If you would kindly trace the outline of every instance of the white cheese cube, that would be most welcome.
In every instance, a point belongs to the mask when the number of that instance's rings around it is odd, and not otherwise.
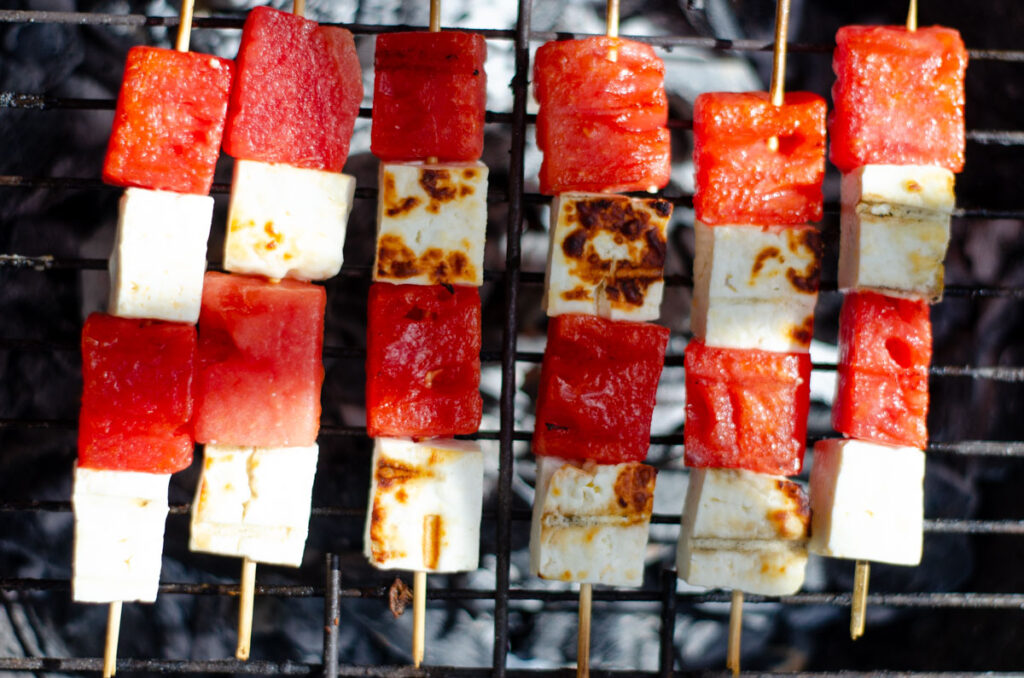
[[[537,475],[530,544],[532,574],[545,579],[624,586],[638,586],[642,584],[656,473],[654,468],[638,463],[609,464],[577,463],[553,457],[538,457]]]
[[[427,164],[412,161],[408,163],[381,163],[379,176],[377,248],[373,280],[386,282],[423,285],[446,284],[481,285],[483,280],[483,262],[487,217],[488,168],[480,162]]]
[[[224,269],[236,273],[260,275],[273,279],[324,280],[337,274],[342,266],[347,220],[352,207],[356,183],[353,177],[339,173],[245,160],[236,160],[231,193],[224,257]]]
[[[551,239],[546,270],[544,308],[550,317],[570,313],[590,314],[617,320],[649,321],[657,319],[663,292],[667,229],[673,206],[665,200],[590,193],[565,193],[555,197],[552,203]]]
[[[889,295],[938,301],[942,295],[944,276],[944,261],[950,236],[950,221],[955,199],[953,193],[954,175],[944,167],[869,165],[843,176],[841,187],[841,232],[838,282],[841,290],[875,290]]]
[[[453,572],[474,570],[478,567],[483,485],[483,454],[475,442],[445,439],[416,442],[404,439],[377,438],[375,444],[368,513],[364,536],[364,553],[373,566],[383,569],[400,569],[433,572]]]
[[[109,313],[122,317],[147,318],[177,322],[194,323],[198,320],[206,261],[206,252],[214,202],[213,197],[127,187],[120,201],[118,222],[114,248],[109,261],[110,280]]]
[[[813,332],[813,313],[817,295],[822,249],[819,231],[811,226],[758,226],[736,225],[709,226],[698,221],[695,226],[694,294],[691,317],[691,329],[696,337],[715,347],[764,350],[780,352],[808,351]]]
[[[73,601],[107,603],[117,601],[153,602],[156,598],[162,559],[164,529],[168,508],[167,495],[170,475],[82,468],[75,468],[72,500],[75,522],[72,589]]]
[[[810,551],[827,556],[908,565],[917,565],[921,559],[923,526],[923,484],[925,456],[921,450],[846,439],[830,439],[815,443],[811,480],[812,536],[809,545]]]
[[[205,445],[202,470],[192,510],[190,550],[246,558],[257,562],[294,566],[301,564],[309,523],[310,503],[318,456],[318,445],[304,447],[257,448],[214,445]]]
[[[803,582],[807,558],[806,542],[810,517],[806,493],[799,484],[781,477],[735,469],[695,469],[691,471],[677,554],[677,567],[680,577],[694,585],[721,588],[731,588],[764,595],[782,595],[796,592]]]

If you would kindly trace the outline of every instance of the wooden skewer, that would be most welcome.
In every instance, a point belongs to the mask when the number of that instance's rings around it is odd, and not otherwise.
[[[112,678],[116,673],[116,663],[122,607],[122,601],[114,601],[109,604],[107,628],[103,663],[103,678]]]
[[[248,659],[250,655],[253,614],[253,606],[256,569],[256,562],[244,557],[242,569],[237,641],[236,658],[243,661]]]
[[[305,12],[305,0],[294,0],[293,7],[293,14],[300,16],[304,16]]]
[[[194,0],[182,0],[179,28],[175,48],[177,51],[186,52],[189,50],[190,35],[193,17],[193,12]]]
[[[850,633],[852,639],[856,640],[864,634],[866,617],[866,602],[868,590],[870,570],[870,562],[858,560],[856,562],[853,595],[851,610]]]
[[[418,571],[414,573],[413,596],[413,631],[412,650],[414,667],[419,668],[423,661],[425,653],[425,614],[426,592],[426,571]]]
[[[620,9],[619,0],[607,0],[606,7],[606,37],[619,37]]]
[[[429,28],[430,32],[439,32],[441,29],[441,4],[440,0],[430,0],[430,19]]]
[[[727,668],[731,670],[733,676],[737,676],[740,671],[742,622],[744,594],[739,590],[733,590],[730,610],[728,644],[727,659]]]
[[[592,599],[592,584],[582,582],[579,593],[578,622],[577,678],[589,678],[589,672]]]
[[[777,6],[775,32],[775,41],[772,76],[770,92],[771,103],[775,106],[781,106],[784,102],[784,88],[790,6],[790,0],[777,0]],[[768,141],[768,146],[771,151],[777,151],[779,147],[778,137],[773,136]]]
[[[910,0],[906,24],[907,30],[912,32],[917,30],[918,25],[917,20],[917,0]]]

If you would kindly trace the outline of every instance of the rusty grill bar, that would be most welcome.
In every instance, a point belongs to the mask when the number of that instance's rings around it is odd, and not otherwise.
[[[495,589],[429,589],[429,600],[493,600],[495,605],[494,653],[492,666],[478,668],[338,665],[338,629],[341,598],[388,599],[388,586],[345,587],[338,553],[325,555],[323,586],[256,586],[256,595],[324,599],[323,653],[320,664],[274,661],[118,659],[121,673],[364,676],[550,677],[567,675],[566,670],[518,670],[508,668],[510,602],[524,600],[548,602],[569,610],[578,598],[574,592],[510,587],[511,522],[529,522],[529,511],[512,509],[513,444],[531,439],[532,431],[515,429],[516,363],[538,363],[542,353],[517,351],[517,310],[520,285],[541,285],[543,274],[522,270],[520,243],[526,205],[548,203],[549,197],[523,191],[523,168],[527,126],[535,120],[527,111],[530,43],[577,36],[573,33],[531,32],[532,0],[519,0],[516,29],[469,29],[492,39],[514,42],[513,111],[487,113],[486,122],[510,125],[509,183],[506,190],[491,189],[487,202],[508,204],[505,268],[485,271],[485,279],[502,285],[505,311],[500,350],[483,350],[482,361],[501,364],[500,430],[479,432],[476,438],[500,441],[497,510],[485,513],[482,520],[495,523],[497,567]],[[675,571],[664,568],[657,589],[593,591],[597,602],[656,603],[661,624],[658,672],[591,670],[594,677],[704,676],[702,671],[674,671],[673,637],[678,609],[705,603],[728,603],[729,592],[677,593]],[[870,593],[868,604],[899,608],[1024,610],[1024,593],[915,593]],[[178,17],[46,11],[0,10],[0,23],[55,23],[96,26],[177,27]],[[70,110],[113,110],[114,99],[65,98],[18,92],[0,92],[0,108],[33,111]],[[926,534],[1024,535],[1024,520],[926,519]],[[101,669],[100,658],[0,657],[0,671],[93,673]],[[930,442],[928,454],[1005,458],[1024,457],[1024,441],[957,441]],[[107,260],[0,253],[0,268],[46,271],[106,269]],[[1017,383],[1024,381],[1024,366],[935,365],[931,376]],[[0,189],[113,190],[95,178],[0,176]],[[679,46],[748,52],[771,52],[772,42],[684,37],[642,37],[643,41],[669,49]],[[787,605],[850,607],[851,593],[805,593],[779,597],[747,596],[749,602],[775,602]],[[0,578],[0,595],[70,590],[69,580]],[[1024,300],[1024,287],[971,286],[946,286],[946,295],[974,300],[995,297]],[[237,596],[238,585],[164,582],[160,594]],[[0,514],[68,513],[70,501],[4,501],[0,497]],[[77,352],[76,344],[3,336],[0,351]],[[970,130],[966,134],[970,144],[1024,146],[1024,130]],[[1024,208],[992,209],[982,205],[958,208],[955,217],[987,220],[1024,219]],[[75,420],[0,419],[0,429],[76,430]],[[970,49],[971,60],[1024,64],[1024,50]],[[873,671],[873,676],[990,676],[1013,675],[990,672],[919,672]],[[244,20],[232,17],[195,17],[195,28],[240,29]],[[314,506],[312,515],[364,519],[365,508]],[[345,24],[353,33],[367,35],[423,27]],[[361,360],[366,354],[362,349],[326,346],[326,358]],[[366,436],[364,427],[323,426],[324,436]],[[832,44],[790,44],[790,52],[831,53]],[[345,264],[341,276],[370,278],[370,267]],[[682,433],[652,437],[652,444],[681,445]],[[848,676],[852,671],[786,673],[790,676]],[[693,283],[687,275],[668,275],[666,284],[685,287]],[[655,514],[652,524],[677,524],[679,515]],[[356,199],[376,200],[376,189],[359,188]],[[691,196],[664,196],[677,205],[692,206]],[[188,514],[190,504],[171,504],[171,515]],[[682,355],[668,355],[666,366],[682,366]],[[670,120],[671,128],[689,129],[690,120]],[[814,364],[814,370],[835,371],[835,365]],[[229,185],[215,184],[212,192],[228,193]],[[823,292],[835,291],[835,282],[823,284]],[[363,108],[359,117],[369,118],[371,110]],[[836,213],[838,205],[830,204],[825,209]]]

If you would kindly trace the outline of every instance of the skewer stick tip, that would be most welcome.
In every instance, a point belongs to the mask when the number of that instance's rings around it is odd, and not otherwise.
[[[578,622],[577,678],[589,678],[589,671],[592,604],[592,584],[582,583],[580,587],[579,597]]]
[[[620,10],[619,0],[607,0],[606,7],[606,36],[614,38],[619,36]]]
[[[731,670],[733,676],[737,676],[740,672],[741,646],[742,622],[744,594],[741,590],[733,590],[730,610],[728,644],[727,661],[727,668]]]
[[[856,640],[864,634],[866,619],[866,603],[869,584],[870,568],[870,562],[857,560],[855,568],[854,588],[851,609],[850,631],[851,639]]]
[[[907,30],[912,32],[916,30],[918,26],[917,19],[917,0],[910,0],[909,5],[906,26]]]
[[[413,630],[412,651],[414,667],[419,668],[423,661],[425,653],[425,613],[426,591],[426,571],[418,571],[414,573],[413,598]]]
[[[179,28],[176,41],[175,48],[178,51],[185,52],[189,51],[190,34],[192,25],[194,4],[194,0],[182,0]]]
[[[300,16],[304,16],[305,12],[305,0],[294,0],[293,5],[293,14]]]
[[[236,659],[247,661],[250,655],[252,626],[256,568],[256,562],[244,557],[242,569],[238,626],[238,636],[236,654]]]
[[[122,607],[122,601],[114,601],[109,604],[108,613],[108,619],[103,664],[103,678],[112,678],[116,673],[117,646],[118,646]]]
[[[441,29],[441,0],[430,0],[430,8],[429,31],[432,32],[439,32]]]

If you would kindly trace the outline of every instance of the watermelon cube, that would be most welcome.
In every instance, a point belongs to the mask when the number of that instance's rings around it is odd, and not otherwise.
[[[204,54],[141,46],[129,51],[103,170],[103,180],[110,184],[205,195],[209,193],[220,148],[233,72],[233,61]]]
[[[670,136],[666,126],[668,107],[664,84],[665,65],[648,44],[602,36],[578,40],[550,42],[538,49],[534,67],[535,94],[539,105],[536,133],[538,146],[544,154],[540,177],[540,192],[551,195],[572,191],[599,192],[620,192],[658,189],[668,184],[670,171]]]
[[[187,468],[192,462],[193,381],[196,355],[196,334],[194,326],[188,324],[124,318],[95,312],[87,318],[82,332],[83,391],[79,425],[78,466],[85,468],[167,474]]]
[[[935,26],[909,31],[901,26],[845,26],[837,32],[833,66],[837,79],[831,91],[835,107],[830,128],[832,162],[845,173],[867,164],[932,165],[959,172],[963,167],[965,140],[964,111],[964,79],[968,56],[957,30]]]
[[[715,92],[698,95],[694,105],[695,169],[695,188],[694,205],[697,219],[707,224],[793,225],[822,219],[826,104],[820,96],[804,92],[786,93],[783,106],[773,106],[766,92]],[[778,150],[772,150],[768,144],[772,136],[778,140]]]
[[[871,292],[846,295],[840,316],[840,350],[837,389],[832,415],[832,425],[837,431],[857,439],[922,448],[927,444],[928,372],[931,359],[931,331],[927,301],[891,297]]]
[[[532,447],[535,455],[590,460],[603,465],[643,461],[647,454],[656,393],[670,330],[653,324],[610,320],[591,315],[565,314],[549,319],[547,346],[542,364]]]
[[[444,161],[475,161],[482,155],[486,97],[486,75],[484,70],[486,43],[482,35],[461,32],[446,31],[381,34],[377,38],[371,136],[371,152],[385,161],[424,160],[432,157]]]
[[[324,287],[288,279],[274,283],[261,278],[208,272],[205,278],[199,324],[196,436],[198,442],[225,445],[261,447],[302,447],[314,445],[319,428],[320,394],[324,373],[321,360],[326,296]]]
[[[297,15],[265,7],[256,7],[250,13],[244,25],[237,61],[237,73],[231,93],[223,144],[225,152],[236,158],[289,165],[301,168],[340,172],[346,162],[351,135],[363,96],[361,71],[352,35],[349,31],[337,27],[323,26]]]
[[[381,282],[370,287],[367,338],[367,431],[372,438],[387,436],[421,438],[474,433],[478,429],[482,412],[482,400],[479,390],[480,373],[481,321],[480,297],[477,287],[403,284],[399,285]]]
[[[805,449],[811,365],[808,353],[779,353],[753,349],[712,348],[697,339],[687,345],[685,354],[686,420],[684,432],[685,464],[694,468],[741,468],[760,473],[790,475],[800,473]]]

